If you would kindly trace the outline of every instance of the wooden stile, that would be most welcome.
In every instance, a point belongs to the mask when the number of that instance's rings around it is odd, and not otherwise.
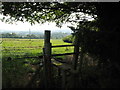
[[[43,54],[44,59],[43,63],[44,69],[44,76],[45,84],[45,88],[52,88],[53,80],[52,69],[52,65],[57,67],[58,69],[58,75],[59,77],[62,73],[62,88],[65,88],[66,84],[66,79],[67,81],[66,77],[67,79],[66,72],[67,72],[71,73],[74,78],[76,76],[73,76],[77,74],[77,70],[78,56],[80,52],[79,51],[79,46],[78,41],[79,43],[78,38],[79,40],[78,36],[79,38],[78,33],[75,37],[75,40],[74,45],[62,45],[52,46],[50,42],[50,31],[46,30],[45,32],[44,45],[43,51],[44,55]],[[70,55],[73,54],[73,62],[72,67],[64,63],[56,61],[52,59],[51,60],[52,56],[58,56],[66,55]],[[69,46],[74,46],[74,52],[72,53],[56,54],[51,55],[53,54],[51,54],[51,50],[52,48],[61,47],[67,47]],[[73,86],[74,88],[75,84],[75,79],[72,80],[72,81],[74,85]],[[56,65],[57,64],[59,65]]]

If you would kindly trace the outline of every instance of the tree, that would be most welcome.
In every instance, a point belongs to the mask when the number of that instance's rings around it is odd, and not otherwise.
[[[69,17],[72,13],[77,12],[75,13],[79,12],[83,12],[87,14],[93,15],[94,16],[96,10],[95,9],[94,5],[91,3],[75,3],[71,2],[73,3],[68,2],[64,3],[50,2],[40,2],[42,3],[36,2],[38,3],[34,2],[30,3],[26,2],[20,2],[22,3],[17,2],[13,2],[9,3],[3,2],[3,10],[4,8],[3,14],[5,15],[9,15],[15,18],[11,18],[8,20],[12,20],[16,21],[17,20],[24,21],[24,19],[32,24],[36,23],[34,22],[43,23],[47,21],[52,21],[52,22],[54,21],[58,24],[56,25],[62,26],[60,25],[64,22],[68,22],[68,21],[72,22],[72,20],[70,20],[72,17],[71,18]],[[78,13],[77,15],[76,13],[77,18],[80,18]],[[84,8],[86,9],[83,9]]]
[[[4,38],[21,38],[21,36],[20,36],[15,33],[5,33],[1,34],[1,37]]]
[[[71,35],[69,35],[67,36],[62,39],[64,42],[71,43],[73,42],[73,36]]]

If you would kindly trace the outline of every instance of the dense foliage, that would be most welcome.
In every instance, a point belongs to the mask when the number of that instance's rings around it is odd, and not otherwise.
[[[32,24],[36,23],[34,22],[43,23],[47,21],[52,22],[56,22],[56,24],[61,26],[63,23],[68,22],[75,22],[72,20],[73,16],[69,17],[71,14],[75,12],[76,14],[76,19],[80,19],[81,20],[85,19],[85,17],[78,14],[80,13],[77,12],[81,12],[92,15],[94,18],[94,14],[96,14],[96,10],[93,4],[91,3],[79,3],[71,2],[61,3],[53,2],[55,3],[51,2],[31,2],[33,3],[25,2],[20,2],[22,3],[16,2],[11,2],[9,3],[3,2],[3,14],[7,16],[8,15],[12,16],[12,18],[6,20],[7,22],[12,21],[20,20],[21,21],[27,21],[31,23]]]
[[[62,39],[63,41],[68,43],[72,43],[74,40],[72,35],[69,35],[67,36]]]

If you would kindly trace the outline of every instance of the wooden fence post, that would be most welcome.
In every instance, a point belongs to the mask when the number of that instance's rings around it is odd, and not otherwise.
[[[79,37],[78,33],[76,33],[74,43],[75,47],[74,45],[74,53],[76,54],[73,54],[73,69],[76,70],[77,70],[78,57],[79,53]],[[76,83],[77,85],[76,81],[77,81],[76,73],[75,73],[71,75],[72,81],[71,79],[72,82],[71,88],[72,86],[72,88],[76,88]]]
[[[77,33],[75,36],[74,44],[75,44],[74,48],[74,52],[75,54],[73,56],[73,69],[76,70],[77,68],[78,59],[79,51],[79,35]]]
[[[44,56],[44,72],[45,84],[45,88],[51,88],[52,86],[52,70],[51,57],[51,49],[50,36],[50,31],[46,30],[45,32],[44,41],[44,50],[43,48]]]

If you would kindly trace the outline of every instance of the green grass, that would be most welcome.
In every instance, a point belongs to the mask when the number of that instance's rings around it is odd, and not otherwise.
[[[30,39],[32,40],[26,39],[17,39],[5,38],[1,39],[3,40],[2,45],[2,67],[3,65],[2,69],[3,73],[2,72],[3,78],[2,76],[3,84],[2,83],[3,87],[3,88],[12,87],[14,88],[19,87],[25,87],[26,84],[27,86],[28,81],[29,83],[28,76],[29,72],[35,72],[35,70],[31,65],[35,63],[40,62],[40,60],[32,58],[28,59],[23,57],[29,56],[27,57],[42,55],[43,53],[42,49],[44,45],[44,40],[42,39]],[[73,47],[56,47],[58,48],[53,48],[52,50],[52,54],[58,54],[62,53],[73,52]],[[69,43],[66,43],[59,39],[51,39],[52,46],[57,45],[69,45]],[[13,59],[10,61],[8,61],[7,58],[10,57]],[[21,59],[17,59],[17,58],[23,58]],[[26,62],[28,63],[23,63]]]
[[[19,56],[32,55],[30,56],[34,55],[33,56],[42,54],[43,53],[42,49],[44,44],[44,40],[42,39],[30,39],[32,40],[26,39],[13,39],[7,38],[9,39],[4,38],[3,40],[2,47],[2,53],[3,57],[10,56],[16,56],[17,54],[17,58]],[[53,48],[52,50],[52,54],[56,54],[60,53],[58,54],[62,53],[73,52],[73,47],[60,47],[56,48]],[[51,39],[51,42],[53,46],[56,45],[69,45],[69,43],[66,43],[64,42],[60,39]]]

